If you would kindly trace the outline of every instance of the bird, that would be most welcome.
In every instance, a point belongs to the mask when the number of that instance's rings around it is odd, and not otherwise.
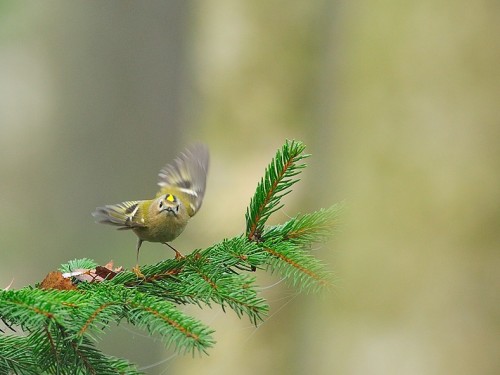
[[[165,165],[158,174],[158,184],[160,188],[155,198],[146,200],[135,200],[97,207],[92,214],[96,222],[116,226],[118,230],[132,230],[137,237],[136,252],[136,265],[133,269],[137,276],[143,276],[139,267],[139,254],[141,246],[144,241],[161,243],[170,247],[175,253],[175,259],[180,259],[184,257],[181,253],[169,244],[183,232],[190,218],[196,214],[201,207],[205,193],[209,162],[209,151],[207,146],[201,143],[197,143],[188,147],[182,152],[170,163]]]

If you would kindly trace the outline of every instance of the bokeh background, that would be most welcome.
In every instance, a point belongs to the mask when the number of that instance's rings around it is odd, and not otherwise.
[[[207,194],[202,210],[175,244],[178,249],[200,248],[242,232],[245,208],[268,162],[287,137],[304,141],[313,157],[284,209],[272,219],[276,222],[345,200],[344,228],[334,241],[313,251],[337,273],[336,288],[322,295],[300,295],[273,276],[259,275],[259,281],[271,305],[271,317],[258,328],[228,312],[188,309],[216,329],[217,346],[206,357],[176,356],[156,341],[125,326],[116,326],[100,345],[106,352],[133,360],[149,374],[499,374],[500,347],[499,254],[500,237],[499,64],[500,7],[497,1],[432,0],[414,1],[176,1],[0,1],[0,287],[18,288],[40,281],[44,275],[70,259],[88,257],[102,264],[111,259],[128,268],[135,263],[135,236],[94,224],[90,213],[97,205],[150,197],[156,192],[156,172],[193,140],[208,143],[212,156]],[[144,244],[141,263],[157,262],[172,253],[160,245]]]

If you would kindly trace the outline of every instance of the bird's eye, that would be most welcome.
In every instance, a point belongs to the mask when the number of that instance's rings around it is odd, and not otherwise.
[[[162,209],[163,205],[163,201],[160,201],[159,204],[159,209]]]

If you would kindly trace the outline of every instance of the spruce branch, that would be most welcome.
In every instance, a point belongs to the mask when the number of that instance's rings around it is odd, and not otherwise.
[[[32,352],[33,348],[25,337],[6,335],[0,335],[0,374],[19,373],[17,374],[37,375],[35,358]]]
[[[291,141],[287,140],[282,148],[278,150],[275,157],[265,171],[265,175],[258,185],[255,193],[246,212],[246,232],[247,236],[250,240],[259,239],[264,227],[265,223],[272,213],[282,208],[280,204],[280,199],[289,193],[292,185],[300,180],[294,177],[299,174],[301,169],[306,165],[297,163],[310,155],[302,154],[305,148],[304,143],[293,140]]]
[[[64,329],[56,324],[49,324],[43,328],[40,332],[34,332],[28,339],[31,347],[35,348],[34,353],[34,359],[36,359],[36,366],[34,370],[36,374],[93,374],[97,375],[104,374],[114,375],[123,374],[131,375],[140,374],[131,363],[125,360],[106,355],[96,348],[88,338],[83,338],[80,342],[72,340]]]
[[[167,259],[156,264],[140,267],[144,277],[139,279],[133,272],[114,267],[111,263],[101,266],[89,259],[76,259],[60,266],[59,271],[50,273],[41,284],[16,290],[0,290],[0,318],[7,328],[0,330],[0,373],[29,374],[140,374],[134,365],[125,360],[108,356],[96,348],[94,344],[107,330],[112,322],[117,323],[124,321],[159,337],[166,347],[171,347],[177,352],[206,353],[215,343],[212,329],[196,319],[180,311],[178,305],[195,304],[201,308],[219,306],[223,311],[232,310],[239,317],[247,316],[255,326],[266,317],[269,309],[266,300],[259,295],[254,270],[264,270],[279,274],[300,290],[314,292],[331,285],[332,275],[324,264],[309,253],[313,244],[326,242],[339,226],[340,205],[296,216],[281,225],[269,226],[265,224],[271,215],[282,207],[281,198],[289,193],[293,185],[299,180],[297,176],[305,166],[301,161],[309,155],[304,154],[305,145],[297,141],[286,141],[266,169],[245,213],[246,227],[244,234],[231,238],[227,238],[205,249],[198,249],[181,259]],[[13,329],[22,331],[24,337],[5,333]]]
[[[273,238],[277,239],[281,238],[283,240],[306,245],[314,243],[319,243],[328,241],[339,228],[341,224],[340,218],[343,208],[343,204],[339,203],[334,205],[327,209],[321,209],[315,212],[301,215],[299,215],[283,224],[266,229],[264,236],[266,238]]]
[[[298,287],[301,290],[316,292],[330,285],[331,277],[331,273],[326,270],[323,263],[308,253],[302,248],[295,244],[285,242],[265,241],[263,247],[271,256],[268,262],[268,267],[271,272],[279,272],[281,276],[290,281],[294,287]]]

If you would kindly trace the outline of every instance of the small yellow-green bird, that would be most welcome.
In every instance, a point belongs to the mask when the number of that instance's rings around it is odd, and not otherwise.
[[[186,149],[171,163],[166,165],[159,173],[159,182],[160,190],[154,199],[129,201],[97,208],[92,214],[96,222],[114,225],[120,230],[130,229],[139,237],[136,248],[137,256],[137,264],[134,270],[136,274],[141,275],[139,268],[139,251],[143,241],[160,242],[167,245],[175,251],[177,259],[182,257],[181,253],[168,244],[182,233],[190,218],[196,214],[202,205],[206,187],[206,180],[209,162],[209,155],[208,148],[202,144],[195,144]]]

